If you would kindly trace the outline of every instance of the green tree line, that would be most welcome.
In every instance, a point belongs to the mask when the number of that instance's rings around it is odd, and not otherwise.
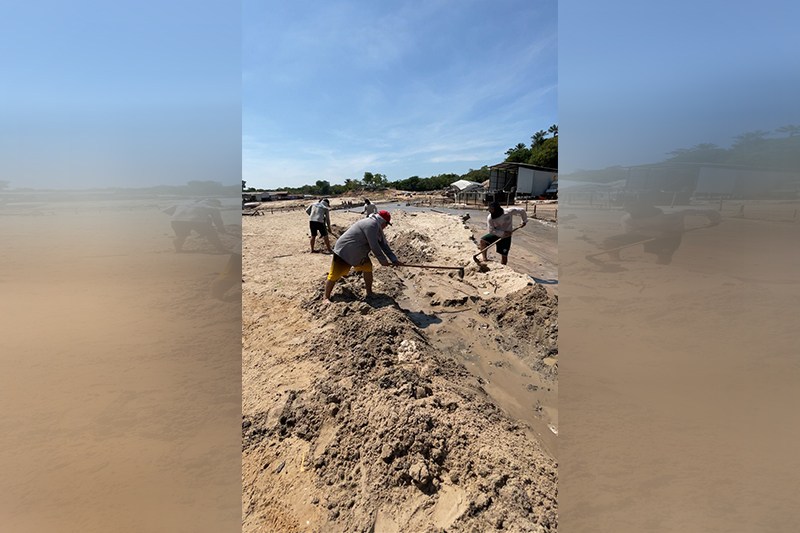
[[[466,173],[462,175],[451,173],[443,174],[422,178],[415,176],[400,180],[388,181],[386,174],[366,172],[362,179],[346,179],[343,184],[332,184],[326,180],[319,180],[313,185],[305,185],[298,187],[283,187],[276,189],[294,194],[321,195],[340,195],[348,193],[359,193],[390,188],[394,188],[399,190],[421,192],[439,190],[447,187],[454,182],[463,179],[478,182],[482,182],[490,178],[488,165],[476,170],[471,169]],[[256,188],[246,188],[246,182],[242,179],[242,191],[256,192]]]
[[[520,143],[506,151],[506,162],[511,162],[526,163],[543,167],[557,169],[558,167],[558,126],[554,124],[546,131],[542,129],[531,136],[531,143],[529,148],[525,143]],[[548,138],[548,134],[552,134],[552,137]]]
[[[800,171],[800,126],[790,125],[777,128],[771,132],[759,130],[744,133],[733,137],[734,142],[729,149],[724,149],[713,143],[700,143],[688,148],[679,148],[667,153],[668,157],[661,162],[675,162],[721,164],[761,167],[767,167],[777,170]],[[626,179],[628,174],[627,167],[615,166],[600,170],[587,170],[579,169],[572,173],[563,177],[570,180],[603,183]],[[775,138],[766,138],[773,134],[784,134]]]
[[[800,170],[800,127],[793,125],[785,125],[771,132],[759,130],[744,133],[733,137],[735,143],[728,149],[724,149],[712,143],[701,143],[688,148],[680,148],[667,153],[670,157],[665,160],[671,162],[708,163],[753,166],[761,166],[786,170]],[[774,133],[787,135],[777,138],[766,138]]]
[[[362,179],[346,179],[343,184],[333,184],[325,180],[318,180],[315,184],[298,187],[283,187],[276,189],[295,194],[322,195],[335,195],[383,189],[391,187],[400,190],[418,192],[426,192],[444,189],[457,180],[466,180],[481,183],[489,179],[490,171],[488,165],[477,169],[471,169],[465,174],[446,173],[427,177],[412,176],[401,180],[389,181],[385,174],[365,172]],[[558,143],[557,139],[558,129],[557,125],[553,125],[547,131],[541,130],[533,135],[530,148],[526,145],[521,143],[507,151],[505,161],[528,163],[549,168],[558,168]],[[255,191],[255,188],[246,188],[246,182],[242,180],[242,191]],[[548,133],[553,136],[548,138]]]

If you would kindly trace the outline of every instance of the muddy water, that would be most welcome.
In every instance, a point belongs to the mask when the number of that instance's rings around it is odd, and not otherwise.
[[[406,288],[403,297],[397,299],[399,306],[408,312],[411,319],[424,331],[437,349],[461,362],[477,379],[483,389],[496,405],[529,429],[529,434],[542,444],[553,458],[557,458],[558,398],[557,383],[549,382],[527,366],[512,352],[504,350],[495,340],[500,331],[489,321],[477,313],[471,300],[463,307],[445,309],[429,306],[429,300],[418,295],[412,280],[405,280]]]

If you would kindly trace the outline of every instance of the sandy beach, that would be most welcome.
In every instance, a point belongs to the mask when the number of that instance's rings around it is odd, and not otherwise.
[[[200,239],[190,238],[183,254],[173,253],[169,217],[159,212],[173,200],[63,201],[4,206],[0,211],[0,237],[3,241],[0,310],[3,320],[0,437],[2,531],[24,532],[109,531],[217,532],[238,519],[237,495],[240,478],[237,443],[240,381],[240,302],[206,301],[210,284],[229,259]],[[241,223],[238,210],[223,212],[229,234],[222,237],[229,245],[237,241]]]
[[[557,299],[528,275],[491,261],[488,272],[481,272],[471,257],[477,250],[470,227],[459,216],[429,212],[395,212],[386,236],[401,262],[464,266],[463,280],[452,270],[439,271],[375,265],[375,298],[365,302],[363,282],[355,273],[337,282],[331,305],[321,302],[322,289],[332,256],[309,251],[307,215],[299,211],[243,219],[244,251],[242,386],[243,490],[242,501],[243,531],[422,531],[437,527],[457,532],[478,530],[543,531],[556,529],[558,395]],[[338,234],[361,217],[357,213],[333,212],[333,230]]]
[[[687,233],[669,265],[660,265],[639,246],[621,250],[622,262],[608,262],[607,256],[598,257],[600,264],[584,260],[584,255],[599,251],[600,241],[621,231],[619,210],[564,209],[559,235],[561,263],[561,319],[570,333],[563,338],[561,349],[571,355],[560,368],[564,384],[560,397],[562,418],[568,422],[560,450],[562,465],[562,526],[572,531],[694,531],[791,530],[799,517],[787,495],[795,493],[798,465],[790,443],[796,417],[798,368],[794,309],[800,296],[800,259],[796,252],[799,226],[791,221],[797,204],[753,201],[724,203],[721,225]],[[687,217],[687,228],[705,226],[705,217]],[[691,207],[718,210],[718,202]]]

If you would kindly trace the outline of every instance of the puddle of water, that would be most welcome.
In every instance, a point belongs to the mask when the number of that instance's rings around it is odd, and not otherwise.
[[[421,296],[422,290],[414,280],[404,280],[406,288],[402,297],[397,299],[397,303],[420,328],[425,329],[429,337],[439,350],[449,354],[461,362],[477,379],[492,401],[512,417],[530,428],[529,435],[536,438],[555,459],[557,455],[558,397],[557,383],[546,381],[517,357],[513,352],[507,352],[498,345],[495,339],[500,332],[489,321],[482,317],[469,305],[461,307],[444,309],[430,306],[429,299]],[[551,364],[555,363],[555,359],[548,358]]]

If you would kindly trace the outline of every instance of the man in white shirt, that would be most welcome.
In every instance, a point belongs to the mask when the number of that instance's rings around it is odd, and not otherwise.
[[[377,214],[378,210],[376,206],[375,205],[371,203],[369,199],[365,199],[364,202],[365,200],[364,210],[362,214],[366,215],[367,217],[373,214]]]
[[[660,209],[647,202],[633,202],[626,205],[625,209],[627,213],[621,218],[621,225],[626,233],[606,238],[602,245],[604,249],[611,249],[643,241],[644,252],[657,255],[656,264],[671,264],[672,256],[680,245],[685,231],[684,218],[690,215],[699,215],[707,217],[712,225],[718,225],[721,221],[721,217],[717,211],[706,209],[685,209],[669,213],[665,213]],[[608,252],[609,257],[613,260],[620,261],[620,249]]]
[[[493,243],[497,243],[496,250],[501,256],[501,263],[506,266],[511,243],[511,236],[513,228],[513,215],[520,216],[522,220],[521,227],[525,226],[528,219],[527,214],[523,208],[509,208],[503,209],[501,205],[497,202],[492,202],[489,206],[489,214],[487,218],[487,222],[489,233],[481,238],[480,246],[483,251],[483,262],[488,261],[486,248]]]
[[[329,240],[328,233],[331,232],[330,213],[330,203],[328,199],[323,199],[322,201],[311,205],[305,210],[309,217],[309,223],[311,234],[310,241],[311,253],[315,253],[315,241],[318,232],[322,237],[329,253],[333,253]]]
[[[221,234],[226,232],[221,216],[221,202],[216,199],[204,199],[172,205],[161,212],[171,216],[171,224],[176,236],[173,241],[176,252],[181,252],[185,241],[193,231],[205,238],[218,250],[227,254],[232,253],[223,244],[215,231],[214,225]]]

